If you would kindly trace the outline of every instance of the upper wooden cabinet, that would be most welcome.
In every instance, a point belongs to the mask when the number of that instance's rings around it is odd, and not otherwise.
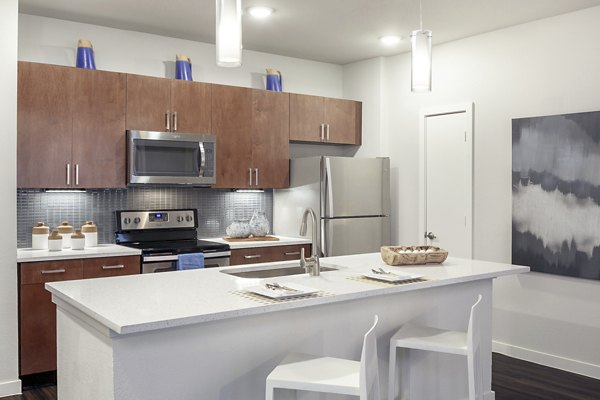
[[[356,101],[295,94],[290,94],[290,140],[304,142],[319,142],[335,144],[345,144],[360,145],[362,134],[362,103]]]
[[[215,187],[222,188],[283,188],[289,186],[289,98],[287,93],[279,93],[261,90],[219,85],[212,85],[212,129],[217,138],[217,181]]]
[[[163,131],[169,131],[185,133],[211,133],[211,96],[210,84],[198,82],[176,80],[128,74],[127,79],[127,129],[132,130]]]
[[[18,62],[18,92],[17,187],[22,188],[114,188],[125,187],[125,74],[25,62]]]

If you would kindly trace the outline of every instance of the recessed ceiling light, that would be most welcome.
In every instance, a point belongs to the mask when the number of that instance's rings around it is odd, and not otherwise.
[[[386,36],[383,36],[378,39],[385,45],[388,46],[392,46],[397,44],[401,41],[401,37],[399,36],[390,35]]]
[[[269,7],[260,6],[256,6],[254,7],[250,7],[248,10],[249,14],[256,18],[265,18],[271,15],[274,11],[274,9]]]

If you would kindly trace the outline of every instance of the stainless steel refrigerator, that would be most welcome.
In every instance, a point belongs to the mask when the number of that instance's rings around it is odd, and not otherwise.
[[[319,247],[323,256],[334,256],[375,252],[379,252],[381,245],[390,245],[390,185],[389,158],[316,157],[290,159],[290,189],[274,190],[273,221],[275,235],[298,236],[303,212],[305,208],[312,208],[318,217]],[[309,225],[309,236],[312,229]]]

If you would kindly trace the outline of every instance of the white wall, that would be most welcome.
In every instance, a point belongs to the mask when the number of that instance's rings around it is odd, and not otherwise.
[[[382,82],[384,98],[382,151],[389,151],[393,166],[398,172],[393,181],[395,216],[394,240],[399,243],[418,243],[418,113],[420,108],[474,101],[474,258],[505,262],[511,261],[511,118],[600,110],[600,49],[596,43],[600,36],[600,6],[436,46],[433,53],[433,92],[426,94],[413,94],[410,90],[410,54],[386,58]],[[498,279],[495,283],[494,312],[494,336],[497,350],[522,358],[600,378],[600,311],[600,282],[535,273]],[[372,76],[368,71],[361,78],[367,82]]]
[[[152,76],[174,78],[175,74],[175,54],[184,54],[191,58],[193,67],[193,79],[199,81],[255,88],[264,88],[265,67],[279,68],[283,76],[283,89],[290,92],[335,97],[342,97],[342,66],[251,51],[243,51],[243,66],[239,68],[223,68],[215,66],[215,45],[137,32],[116,29],[49,18],[19,14],[19,27],[18,58],[23,61],[29,61],[71,66],[75,66],[77,39],[89,39],[93,44],[97,69],[130,73]]]
[[[2,222],[3,227],[0,231],[0,397],[21,393],[21,384],[18,378],[17,302],[16,244],[16,100],[17,84],[16,80],[17,72],[16,68],[17,54],[17,24],[18,0],[2,0],[0,4],[0,85],[2,92],[0,99],[0,119],[3,123],[2,146],[0,146],[0,157],[2,168],[0,176],[0,186],[3,190],[3,194],[0,198],[0,207],[3,211],[4,215]]]

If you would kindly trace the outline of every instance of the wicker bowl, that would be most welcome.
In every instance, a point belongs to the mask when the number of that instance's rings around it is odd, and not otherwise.
[[[395,266],[402,265],[412,265],[432,263],[441,263],[445,261],[448,255],[447,251],[438,247],[432,246],[381,246],[381,257],[386,264]]]

